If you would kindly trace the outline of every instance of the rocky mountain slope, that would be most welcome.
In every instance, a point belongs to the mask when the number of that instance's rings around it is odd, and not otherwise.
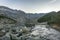
[[[33,22],[31,21],[36,22],[33,20],[36,20],[45,14],[41,13],[42,14],[28,14],[23,11],[19,10],[14,10],[4,6],[0,6],[0,16],[2,14],[13,19],[17,21],[18,24],[19,22],[19,25],[22,24],[26,23],[27,20]],[[29,23],[29,22],[28,21],[28,23]]]
[[[24,12],[20,10],[14,10],[4,6],[0,6],[0,16],[2,14],[15,20],[19,23],[21,23],[21,24],[25,22],[25,12]]]
[[[13,19],[3,15],[0,15],[0,29],[1,29],[5,27],[7,27],[7,28],[12,26],[16,24],[17,21]]]

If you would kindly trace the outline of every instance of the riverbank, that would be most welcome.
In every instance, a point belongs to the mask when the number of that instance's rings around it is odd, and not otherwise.
[[[60,32],[60,24],[51,24],[51,27],[55,29]]]

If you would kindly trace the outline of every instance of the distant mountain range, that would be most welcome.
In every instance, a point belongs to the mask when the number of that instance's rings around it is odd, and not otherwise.
[[[29,13],[25,15],[27,16],[26,17],[28,21],[28,23],[38,23],[37,20],[41,17],[45,15],[44,13],[38,13],[40,14],[34,13],[36,14]]]
[[[0,15],[3,14],[3,15],[8,17],[17,21],[17,23],[23,24],[27,22],[27,20],[32,22],[32,21],[36,22],[33,20],[36,20],[46,14],[42,13],[37,14],[27,13],[23,12],[25,11],[19,10],[14,10],[4,6],[0,6]],[[28,21],[28,23],[29,23],[29,22]]]
[[[45,14],[43,13],[38,13],[40,14],[34,13],[36,14],[29,13],[25,15],[27,15],[27,18],[32,19],[39,18],[43,16]]]

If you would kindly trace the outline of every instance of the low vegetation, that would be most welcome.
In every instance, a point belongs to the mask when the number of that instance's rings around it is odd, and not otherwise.
[[[0,15],[0,21],[3,21],[4,19],[4,23],[6,23],[13,24],[17,22],[17,21],[6,16],[2,15]]]
[[[43,23],[41,22],[46,22],[50,25],[54,25],[52,26],[56,25],[56,27],[55,28],[59,30],[60,30],[60,11],[56,12],[52,12],[48,13],[42,17],[38,19],[38,22]]]

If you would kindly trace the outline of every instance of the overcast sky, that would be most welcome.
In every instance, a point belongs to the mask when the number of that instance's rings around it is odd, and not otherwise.
[[[28,13],[44,13],[54,11],[59,11],[60,9],[60,0],[0,0],[0,6],[6,6],[10,8],[15,9],[22,10]]]

